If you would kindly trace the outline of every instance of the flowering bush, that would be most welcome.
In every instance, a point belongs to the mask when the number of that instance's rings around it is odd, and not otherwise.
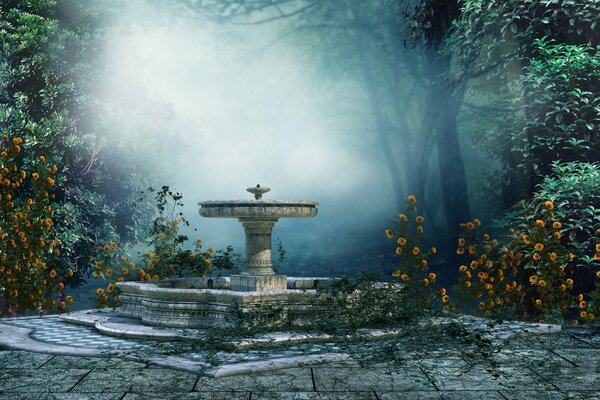
[[[405,213],[399,214],[395,229],[386,230],[386,236],[390,239],[396,239],[397,246],[395,252],[401,261],[399,266],[392,275],[402,280],[404,286],[402,293],[407,301],[416,302],[424,306],[430,305],[433,298],[433,285],[436,281],[437,275],[429,270],[428,258],[437,251],[434,246],[427,250],[422,248],[421,242],[424,231],[424,217],[417,214],[416,200],[415,196],[411,195],[406,199],[407,207]],[[441,289],[441,303],[446,303],[450,300],[446,289]]]
[[[45,157],[41,156],[30,165],[24,165],[23,148],[24,144],[22,139],[18,137],[10,138],[5,134],[0,141],[0,224],[0,316],[17,315],[29,310],[35,310],[41,313],[64,310],[73,298],[65,294],[65,279],[73,276],[73,271],[59,268],[60,241],[56,239],[53,220],[54,213],[50,200],[53,196],[50,192],[55,182],[53,175],[57,170],[56,166],[47,164]]]
[[[459,267],[459,280],[456,291],[461,304],[470,304],[474,298],[478,300],[478,308],[485,316],[504,317],[536,318],[541,321],[561,323],[567,318],[573,318],[574,323],[594,321],[598,312],[598,299],[600,292],[600,272],[596,272],[596,289],[587,294],[575,292],[575,269],[580,267],[575,254],[570,251],[572,245],[571,232],[576,228],[571,225],[565,226],[555,213],[555,207],[553,201],[536,199],[530,202],[529,214],[524,223],[511,229],[501,245],[497,239],[490,240],[490,235],[484,234],[480,239],[478,229],[481,223],[477,220],[461,225],[465,230],[464,235],[459,238],[457,253],[470,255],[473,259],[465,265]],[[600,240],[595,249],[596,253],[591,259],[600,261]]]
[[[95,271],[91,274],[96,278],[102,278],[108,283],[103,287],[99,287],[96,291],[96,301],[99,307],[115,307],[120,305],[117,287],[114,283],[128,281],[156,281],[170,277],[197,276],[204,277],[211,269],[231,269],[235,268],[237,256],[232,247],[216,251],[213,246],[203,251],[202,244],[202,239],[198,238],[193,245],[193,250],[185,250],[184,245],[188,242],[188,237],[179,233],[180,225],[190,225],[181,211],[182,203],[180,194],[172,192],[168,186],[163,186],[156,194],[155,198],[158,214],[149,230],[147,244],[151,246],[153,250],[143,253],[137,262],[128,257],[127,252],[114,242],[97,247],[98,254],[95,264]],[[149,192],[153,193],[155,189],[150,188]]]

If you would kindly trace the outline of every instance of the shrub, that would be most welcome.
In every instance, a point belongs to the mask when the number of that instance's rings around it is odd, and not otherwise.
[[[426,309],[430,307],[433,299],[433,286],[436,282],[437,276],[434,272],[430,272],[428,262],[429,257],[437,251],[435,247],[425,250],[421,243],[424,231],[424,217],[417,214],[416,200],[415,196],[411,195],[406,199],[407,207],[405,212],[398,215],[395,228],[386,230],[386,236],[390,239],[396,239],[397,246],[395,252],[401,261],[399,266],[392,275],[402,280],[404,286],[402,292],[407,306],[412,305],[416,311],[420,309]],[[441,289],[441,303],[446,303],[450,300],[446,289]]]
[[[24,144],[22,139],[18,137],[11,139],[5,134],[0,141],[0,220],[0,299],[0,316],[18,315],[30,310],[46,313],[64,310],[73,297],[65,295],[65,282],[73,275],[72,271],[60,267],[60,241],[56,239],[53,220],[54,213],[50,201],[52,188],[55,183],[53,176],[57,170],[57,166],[47,164],[45,157],[41,156],[30,165],[24,165]]]
[[[125,249],[121,248],[118,243],[113,242],[97,247],[98,254],[95,264],[95,271],[91,274],[96,278],[102,278],[107,282],[105,287],[98,288],[96,292],[96,301],[99,307],[120,307],[119,291],[114,283],[128,281],[156,281],[173,277],[183,277],[204,276],[213,270],[234,269],[239,261],[239,256],[231,246],[219,251],[210,246],[206,251],[202,247],[202,239],[198,238],[194,243],[192,250],[183,248],[188,241],[188,237],[179,233],[180,225],[190,226],[181,210],[183,206],[181,194],[172,192],[168,186],[164,186],[155,193],[155,201],[158,214],[148,231],[146,243],[153,249],[142,254],[137,261],[132,260]],[[150,188],[149,192],[154,193],[156,189]]]

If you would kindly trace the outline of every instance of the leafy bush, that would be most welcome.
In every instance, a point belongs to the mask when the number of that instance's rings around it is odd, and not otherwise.
[[[153,250],[145,252],[136,262],[129,257],[127,251],[114,242],[103,245],[97,247],[98,255],[95,264],[95,271],[91,274],[96,278],[103,278],[107,283],[105,287],[98,288],[96,292],[96,302],[101,307],[115,307],[120,305],[119,292],[115,283],[127,281],[156,281],[173,277],[185,277],[204,276],[210,272],[221,270],[234,270],[239,262],[239,256],[231,246],[218,251],[211,247],[206,250],[202,250],[202,239],[198,238],[193,245],[193,250],[183,248],[188,243],[188,237],[179,233],[180,225],[190,226],[181,210],[183,206],[181,194],[172,192],[168,186],[164,186],[155,193],[155,201],[158,214],[147,233],[147,243]],[[154,193],[155,189],[149,188],[148,193]]]
[[[435,246],[427,250],[422,248],[421,242],[424,231],[424,217],[417,214],[416,199],[412,194],[406,199],[407,207],[405,212],[398,215],[395,228],[386,230],[386,236],[390,239],[396,239],[397,246],[395,252],[400,260],[400,266],[393,272],[393,276],[401,279],[403,283],[402,294],[407,306],[412,303],[416,308],[427,309],[433,301],[433,287],[438,276],[433,272],[429,272],[428,258],[437,252]],[[446,304],[449,300],[449,295],[445,289],[441,289],[441,301]]]
[[[73,297],[65,295],[65,284],[73,274],[73,271],[64,269],[60,261],[60,242],[56,237],[53,219],[54,215],[50,200],[55,182],[54,175],[57,171],[57,167],[48,163],[43,155],[29,165],[23,165],[25,144],[19,136],[11,139],[5,134],[0,141],[0,216],[0,293],[0,316],[16,315],[32,310],[42,313],[64,310]]]

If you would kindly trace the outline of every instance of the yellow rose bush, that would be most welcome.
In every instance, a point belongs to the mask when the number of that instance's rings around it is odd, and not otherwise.
[[[53,219],[54,213],[51,201],[57,166],[47,164],[44,155],[25,163],[25,142],[20,138],[3,135],[0,140],[0,216],[0,294],[0,316],[22,315],[28,311],[47,313],[65,310],[74,299],[65,293],[65,281],[73,275],[73,271],[67,270],[59,264],[61,242],[56,238]]]
[[[398,219],[394,229],[389,229],[385,231],[387,238],[396,241],[395,253],[399,259],[399,265],[391,275],[400,279],[403,285],[402,294],[407,301],[413,301],[427,308],[433,300],[433,287],[437,279],[437,274],[429,270],[429,257],[437,252],[436,247],[424,248],[422,244],[425,218],[417,213],[417,201],[415,195],[409,195],[406,201],[407,206],[405,212],[398,215]],[[449,302],[449,296],[443,288],[440,294],[440,300],[444,303]]]
[[[156,281],[173,277],[202,277],[216,269],[231,269],[235,267],[237,255],[231,246],[224,250],[217,250],[213,247],[204,250],[201,237],[195,240],[191,249],[184,249],[184,245],[188,242],[187,236],[179,234],[181,225],[190,225],[180,210],[183,206],[180,194],[171,192],[169,187],[165,186],[156,193],[155,199],[159,215],[154,221],[148,233],[147,245],[152,248],[134,259],[118,243],[113,242],[97,247],[97,256],[95,264],[95,269],[92,273],[94,278],[102,279],[103,285],[96,290],[96,304],[102,308],[120,306],[119,293],[116,283],[127,281]]]

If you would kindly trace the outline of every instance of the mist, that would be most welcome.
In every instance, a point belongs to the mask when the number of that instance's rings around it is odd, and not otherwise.
[[[173,135],[152,139],[176,141],[176,149],[155,156],[167,158],[166,185],[183,194],[185,213],[192,225],[185,233],[192,237],[201,236],[206,245],[221,248],[232,245],[243,255],[244,239],[242,226],[237,220],[201,218],[198,214],[198,201],[251,199],[245,188],[258,184],[272,188],[264,199],[319,201],[319,213],[314,219],[279,220],[272,236],[281,240],[287,253],[282,269],[289,274],[345,273],[371,269],[392,270],[392,253],[382,254],[379,250],[386,245],[384,232],[399,211],[389,172],[382,155],[381,145],[373,131],[373,119],[365,99],[365,90],[350,76],[333,77],[325,71],[320,71],[314,56],[308,51],[314,43],[309,40],[281,40],[283,23],[242,26],[210,22],[191,12],[176,11],[159,2],[129,2],[112,21],[104,61],[112,67],[104,95],[126,106],[150,99],[165,105],[173,114],[168,126]],[[403,160],[414,155],[399,141],[393,144],[396,157]],[[434,200],[431,205],[436,218],[440,217]],[[152,166],[153,156],[144,161]],[[125,130],[121,139],[128,140]]]

